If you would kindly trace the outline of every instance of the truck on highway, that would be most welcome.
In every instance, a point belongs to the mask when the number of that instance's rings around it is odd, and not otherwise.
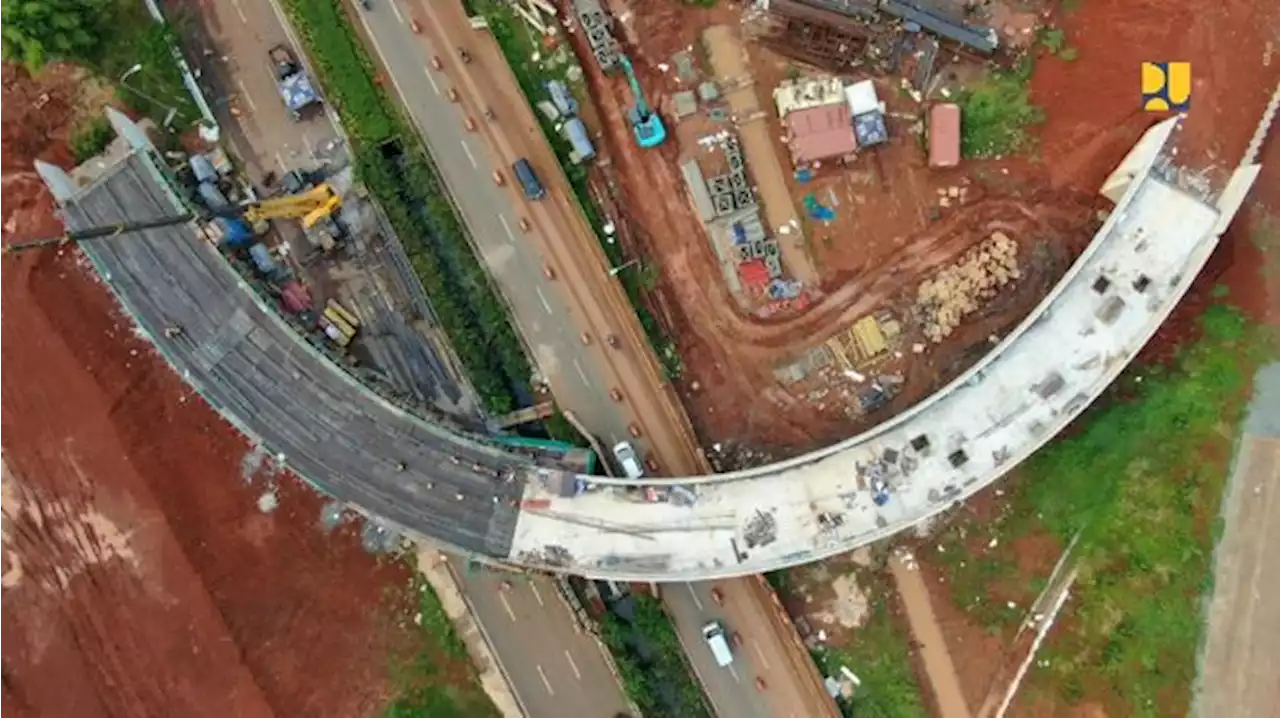
[[[530,162],[525,158],[519,158],[512,166],[513,171],[521,185],[526,199],[533,201],[542,200],[546,195],[546,190],[536,175]]]
[[[278,91],[285,105],[295,121],[301,121],[303,110],[312,105],[320,104],[320,98],[310,78],[298,61],[292,50],[285,45],[281,44],[269,49],[269,56],[273,64]]]

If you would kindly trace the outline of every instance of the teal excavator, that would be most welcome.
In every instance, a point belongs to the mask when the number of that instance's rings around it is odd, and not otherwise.
[[[646,102],[630,60],[626,55],[621,55],[619,60],[628,80],[635,102],[628,112],[628,118],[639,147],[647,149],[659,146],[665,141],[667,134],[661,116],[650,108]]]

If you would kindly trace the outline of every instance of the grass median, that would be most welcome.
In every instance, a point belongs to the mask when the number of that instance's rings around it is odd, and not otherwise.
[[[339,114],[351,138],[358,175],[386,212],[457,354],[489,413],[502,414],[516,407],[515,395],[527,394],[532,370],[513,326],[506,305],[473,250],[457,214],[419,137],[378,82],[376,66],[357,36],[341,0],[283,0],[293,25],[299,31],[326,97]]]
[[[633,594],[621,600],[602,618],[601,638],[614,657],[625,692],[647,718],[710,718],[710,713],[700,687],[695,681],[672,622],[657,598],[643,594]]]

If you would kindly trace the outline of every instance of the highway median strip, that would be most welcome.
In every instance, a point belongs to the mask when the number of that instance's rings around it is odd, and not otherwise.
[[[631,601],[630,617],[624,618],[617,612],[622,606],[621,601],[606,613],[601,622],[601,639],[614,658],[624,690],[647,718],[710,718],[711,714],[701,689],[695,680],[672,622],[657,598],[644,594],[632,594],[622,601]]]
[[[489,413],[504,414],[515,407],[515,396],[528,393],[531,368],[506,307],[474,251],[423,144],[378,82],[376,66],[360,41],[340,0],[283,0],[292,24],[298,29],[324,92],[351,136],[358,176],[382,207],[398,235],[443,327]]]

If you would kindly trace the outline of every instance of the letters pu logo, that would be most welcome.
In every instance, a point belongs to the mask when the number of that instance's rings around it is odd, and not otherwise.
[[[1144,110],[1150,112],[1187,111],[1190,105],[1191,83],[1191,62],[1143,62],[1141,69],[1141,86]]]

